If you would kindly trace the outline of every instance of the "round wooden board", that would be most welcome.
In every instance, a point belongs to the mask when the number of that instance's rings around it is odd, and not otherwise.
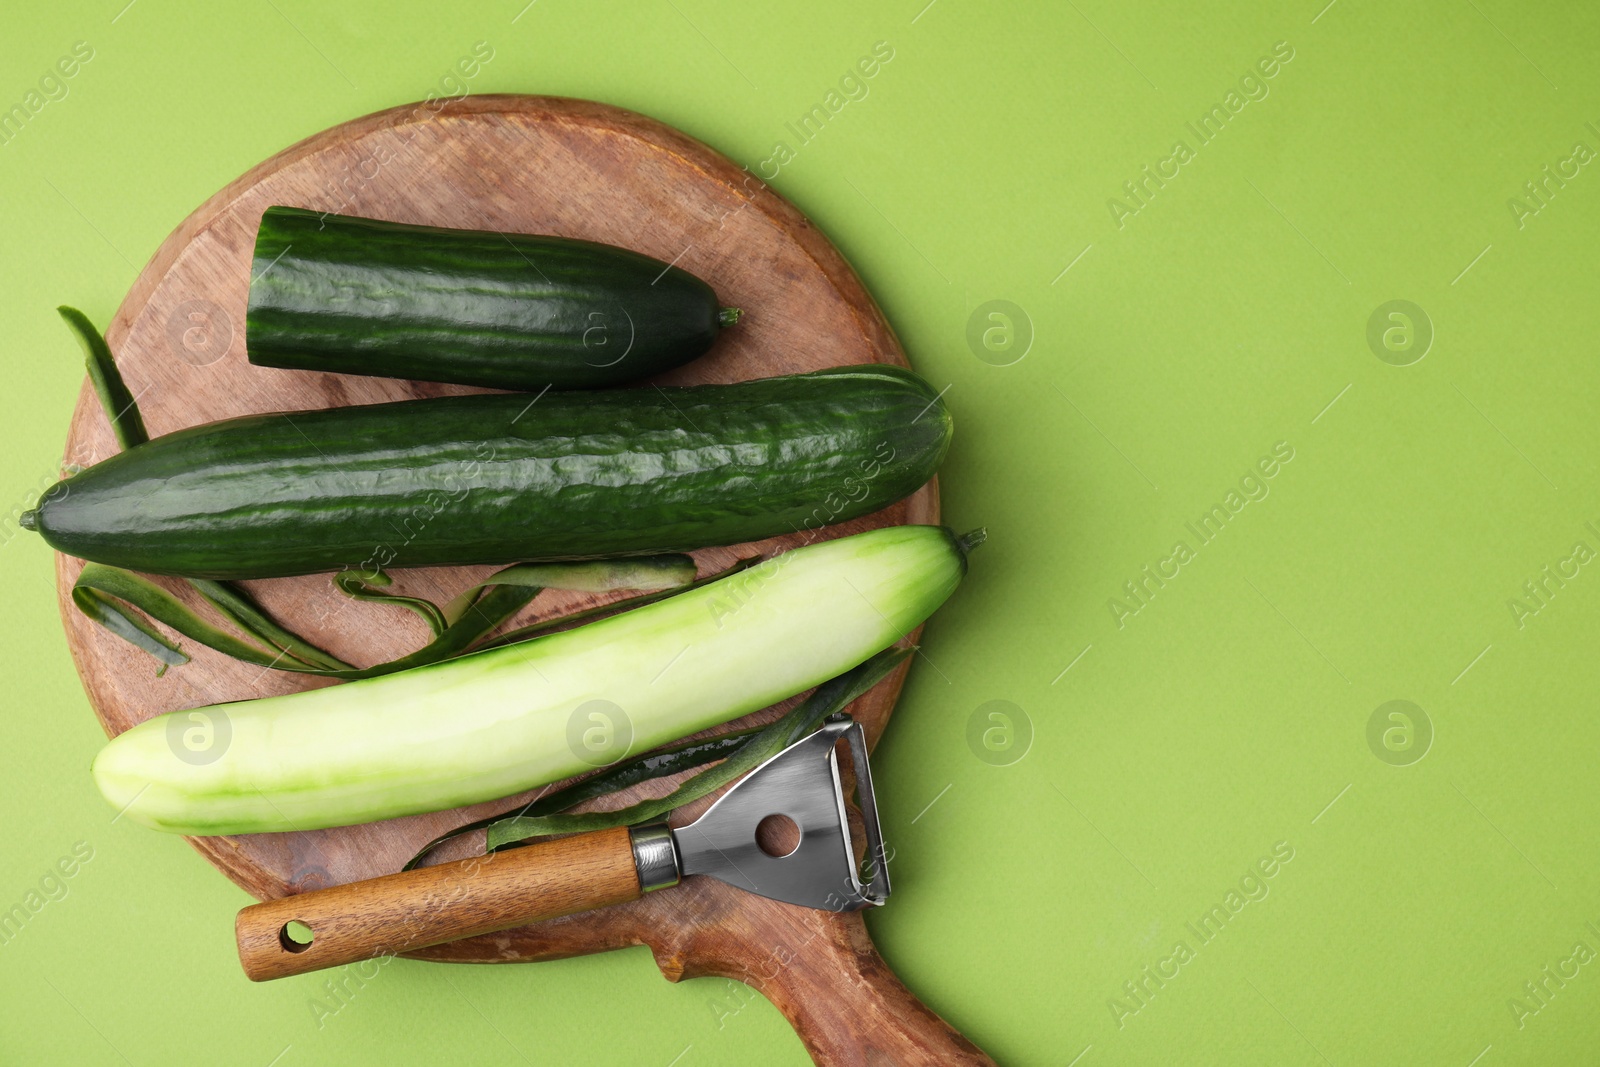
[[[752,175],[697,141],[645,117],[596,103],[546,97],[486,96],[382,111],[321,133],[263,162],[207,201],[163,243],[134,285],[108,330],[108,339],[153,435],[245,414],[368,403],[476,391],[467,388],[252,367],[244,358],[244,317],[255,233],[264,208],[282,204],[413,223],[565,235],[629,247],[692,271],[747,314],[708,355],[658,381],[679,384],[734,381],[864,362],[906,363],[894,333],[845,260],[801,214]],[[422,957],[463,962],[525,961],[649,943],[668,975],[748,972],[793,930],[813,929],[823,919],[701,878],[628,905],[428,949]],[[70,647],[91,702],[109,735],[170,710],[285,693],[328,682],[244,664],[184,642],[194,661],[156,677],[154,661],[85,620],[71,605],[70,590],[83,563],[63,555],[57,565],[61,609]],[[320,831],[190,839],[193,845],[234,882],[263,900],[396,871],[424,843],[453,826],[512,807],[511,798],[453,811]],[[424,625],[408,612],[342,598],[325,575],[244,583],[270,612],[347,661],[364,664],[392,658],[427,641]],[[91,388],[85,383],[72,420],[66,459],[84,465],[117,450]],[[874,515],[822,531],[830,538],[888,524],[938,522],[937,486],[932,481],[910,498]],[[396,571],[396,588],[439,600],[477,582],[491,567]],[[903,668],[853,707],[874,740],[888,718],[904,677]],[[703,575],[752,554],[777,552],[801,542],[794,536],[694,553]],[[545,594],[519,622],[595,602],[579,595]],[[827,917],[839,937],[856,938],[860,919]],[[661,794],[670,784],[655,782],[616,802]],[[199,603],[174,581],[158,580],[193,606]],[[770,708],[744,721],[766,721],[778,712]],[[680,814],[679,822],[697,815],[707,800]]]

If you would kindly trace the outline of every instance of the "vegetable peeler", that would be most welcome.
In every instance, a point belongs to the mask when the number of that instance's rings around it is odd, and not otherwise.
[[[243,908],[235,921],[241,963],[250,980],[264,981],[404,952],[637,899],[645,893],[670,888],[687,876],[706,875],[762,897],[836,913],[885,904],[891,888],[862,725],[839,717],[765,761],[738,782],[693,823],[674,829],[662,824],[588,832],[482,856],[285,897]],[[837,754],[840,740],[848,745],[865,836],[865,860],[858,866]],[[758,840],[757,827],[774,815],[788,818],[800,834],[786,855]],[[295,936],[290,926],[309,928],[309,936]]]

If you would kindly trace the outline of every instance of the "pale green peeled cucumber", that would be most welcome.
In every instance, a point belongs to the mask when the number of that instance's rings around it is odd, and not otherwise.
[[[92,774],[109,803],[135,821],[170,832],[207,835],[314,829],[446,809],[516,794],[736,718],[830,679],[904,638],[951,594],[966,571],[966,552],[981,536],[958,539],[945,527],[901,525],[808,545],[697,589],[575,629],[441,663],[327,688],[158,716],[118,736],[97,755]]]

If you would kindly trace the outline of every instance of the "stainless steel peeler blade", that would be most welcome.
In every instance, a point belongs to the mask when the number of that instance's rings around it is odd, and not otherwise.
[[[744,890],[789,903],[832,911],[850,911],[885,903],[891,888],[862,725],[846,719],[828,723],[758,766],[693,823],[672,831],[661,825],[633,830],[633,843],[642,886],[647,890],[675,884],[682,876],[707,875]],[[841,738],[849,744],[866,839],[865,863],[857,865],[836,749]],[[799,843],[788,855],[770,856],[757,841],[757,826],[774,814],[788,817],[799,830]],[[863,866],[871,872],[865,883],[862,879]]]

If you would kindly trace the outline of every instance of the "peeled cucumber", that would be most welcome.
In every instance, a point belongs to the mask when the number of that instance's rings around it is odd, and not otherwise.
[[[942,526],[898,526],[808,545],[694,590],[572,630],[428,666],[322,689],[160,715],[108,742],[93,763],[93,776],[107,801],[135,821],[169,832],[204,835],[316,829],[452,808],[520,793],[747,714],[836,676],[903,638],[947,598],[965,574],[967,550],[977,538],[959,539]]]

